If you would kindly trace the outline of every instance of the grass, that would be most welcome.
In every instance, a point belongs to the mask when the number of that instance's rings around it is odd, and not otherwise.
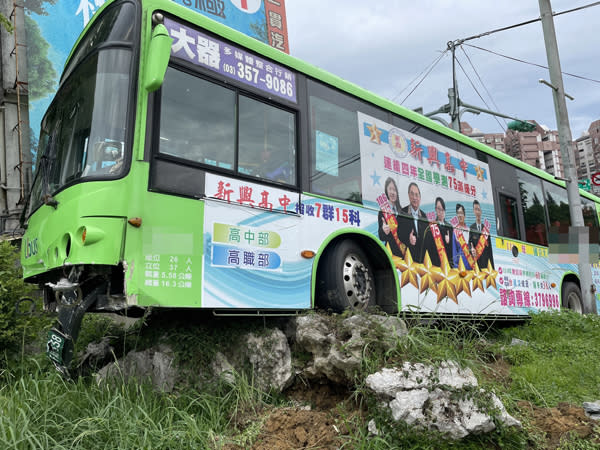
[[[523,340],[528,344],[507,347],[503,350],[504,356],[512,365],[511,374],[512,379],[511,394],[517,398],[530,401],[539,406],[556,406],[560,401],[580,404],[584,401],[594,401],[600,399],[600,316],[583,316],[570,312],[544,313],[533,316],[531,322],[521,327],[503,330],[504,343],[508,343],[513,337]]]
[[[2,449],[30,449],[34,448],[71,449],[180,449],[219,448],[222,442],[239,440],[235,420],[241,416],[256,416],[270,398],[253,388],[243,376],[238,376],[233,385],[215,385],[210,391],[198,392],[190,390],[173,395],[153,391],[150,385],[123,381],[112,384],[97,384],[91,379],[79,379],[73,382],[65,380],[48,367],[38,366],[24,373],[5,371],[0,375],[0,441]]]
[[[516,403],[526,401],[539,407],[554,407],[561,401],[579,405],[584,401],[594,401],[600,399],[600,317],[561,312],[536,314],[529,322],[517,326],[492,328],[460,322],[445,323],[441,326],[412,324],[406,337],[397,339],[391,349],[381,345],[382,340],[390,338],[374,327],[366,342],[356,396],[362,406],[362,414],[340,409],[337,413],[347,430],[339,444],[344,449],[439,448],[538,448],[544,444],[543,433],[532,425],[528,417],[521,415]],[[115,383],[98,385],[92,377],[81,377],[74,381],[64,381],[41,356],[19,360],[5,358],[0,375],[0,449],[52,448],[57,449],[126,449],[219,448],[236,445],[240,448],[250,448],[260,431],[267,410],[287,402],[285,396],[273,396],[257,390],[248,374],[237,374],[233,383],[220,382],[198,389],[192,381],[170,394],[154,391],[150,385],[122,380]],[[474,370],[483,388],[496,392],[510,412],[524,422],[523,430],[501,428],[485,436],[474,437],[455,443],[444,440],[443,436],[419,431],[402,424],[392,422],[374,399],[360,387],[360,379],[384,366],[399,366],[405,361],[435,364],[445,360],[453,360]],[[246,323],[238,328],[236,324],[245,319],[232,319],[228,328],[223,321],[212,326],[198,327],[195,334],[193,325],[150,330],[146,325],[124,332],[103,319],[91,316],[85,322],[79,346],[108,334],[115,336],[113,344],[121,353],[163,335],[168,340],[178,341],[181,360],[190,359],[194,370],[210,358],[201,355],[203,347],[211,356],[219,344],[253,328]],[[572,435],[563,437],[559,448],[570,449],[598,448],[593,441]],[[504,376],[490,376],[489,366],[505,360],[508,373]],[[374,437],[368,433],[366,423],[374,417],[382,434]],[[256,333],[264,328],[263,321],[256,321],[253,326]],[[513,337],[526,341],[525,345],[510,345]]]

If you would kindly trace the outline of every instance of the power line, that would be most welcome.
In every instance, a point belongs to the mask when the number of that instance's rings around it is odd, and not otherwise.
[[[464,43],[464,45],[484,51],[491,53],[498,56],[518,62],[534,66],[545,69],[549,69],[548,66],[526,61],[521,59],[502,54],[494,51],[470,44]],[[586,77],[578,75],[565,72],[562,72],[562,74],[572,77],[600,84],[600,80],[593,79]]]
[[[496,29],[476,35],[461,39],[458,40],[458,44],[461,44],[465,41],[479,38],[493,34],[499,32],[504,31],[541,21],[541,17],[539,18],[533,19],[516,24]],[[557,16],[581,10],[591,7],[600,5],[600,1],[596,1],[596,2],[560,12],[551,14],[554,16]]]
[[[397,94],[391,99],[392,103],[397,98],[425,72],[427,71],[421,80],[417,84],[402,101],[400,104],[403,104],[408,98],[413,93],[429,74],[437,64],[447,52],[449,50],[445,49],[440,55],[440,56],[435,59],[416,77],[404,88]]]
[[[401,102],[400,104],[404,104],[404,103],[420,85],[431,72],[435,67],[437,64],[447,52],[447,50],[446,50],[439,56],[435,62],[414,88],[409,93]]]
[[[463,73],[479,97],[485,105],[489,111],[490,110],[492,109],[490,107],[482,96],[477,89],[475,85],[466,72],[462,65],[460,61],[456,56],[455,58],[456,62],[460,65],[459,66],[463,72]],[[494,114],[494,118],[502,129],[504,129],[504,128],[496,116]]]
[[[479,80],[480,84],[482,85],[489,97],[497,112],[500,109],[496,103],[495,102],[490,92],[487,88],[482,79],[471,60],[471,59],[467,53],[463,46],[460,46],[461,49],[465,55],[472,68],[476,75]],[[507,127],[505,118],[503,120],[506,126]],[[488,109],[492,109],[490,108],[488,107]]]

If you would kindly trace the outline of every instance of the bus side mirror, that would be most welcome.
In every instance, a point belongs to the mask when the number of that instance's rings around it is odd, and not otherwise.
[[[153,30],[149,48],[146,66],[145,87],[148,92],[152,92],[158,89],[163,83],[170,56],[173,39],[170,37],[166,28],[163,24],[157,24]]]

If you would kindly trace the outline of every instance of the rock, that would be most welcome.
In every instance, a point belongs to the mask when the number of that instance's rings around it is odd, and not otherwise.
[[[214,375],[222,378],[230,383],[235,382],[235,372],[241,373],[248,367],[252,367],[252,378],[257,388],[264,390],[273,390],[281,392],[293,382],[294,376],[291,361],[291,352],[285,335],[279,328],[267,329],[264,334],[246,333],[227,352],[217,352],[211,364],[211,368]]]
[[[252,333],[246,334],[246,352],[249,361],[253,368],[255,380],[258,387],[266,390],[271,389],[281,392],[293,382],[293,377],[291,361],[291,351],[286,337],[280,329],[275,328],[270,330],[267,334],[258,336]]]
[[[510,345],[513,346],[527,346],[529,345],[528,342],[517,338],[513,338],[511,341]]]
[[[587,416],[595,420],[600,420],[600,400],[599,400],[595,402],[584,402],[583,405],[584,410],[586,415]]]
[[[471,369],[461,369],[454,361],[443,361],[438,368],[418,363],[405,362],[401,368],[385,368],[367,377],[365,383],[382,401],[385,406],[389,408],[392,418],[396,421],[403,421],[410,425],[446,434],[449,438],[457,440],[469,435],[487,433],[495,429],[494,419],[498,420],[506,426],[521,426],[520,422],[508,414],[499,399],[494,395],[481,390],[477,391],[477,381]],[[491,411],[483,411],[473,400],[474,394],[489,402]]]
[[[377,429],[375,421],[372,419],[368,422],[367,429],[370,435],[374,436],[378,436],[380,434],[378,429]]]
[[[415,363],[405,362],[401,369],[393,368],[385,368],[374,374],[369,375],[366,380],[367,386],[379,395],[383,395],[388,397],[393,398],[399,390],[405,390],[418,389],[431,386],[442,386],[449,388],[462,389],[466,387],[477,387],[477,381],[471,369],[460,369],[454,362],[448,361],[444,361],[436,368],[419,363]]]
[[[327,320],[316,313],[295,318],[295,326],[290,326],[287,330],[296,330],[292,338],[297,351],[310,354],[311,358],[302,371],[302,375],[308,379],[326,379],[337,384],[350,385],[361,366],[364,347],[367,343],[366,336],[373,336],[373,330],[380,329],[376,336],[384,336],[378,343],[386,348],[393,348],[396,344],[397,340],[407,333],[407,328],[403,321],[395,317],[382,316],[356,315],[347,318],[336,324],[335,320]]]
[[[476,387],[478,384],[477,380],[470,368],[461,369],[454,361],[443,361],[437,370],[438,385],[458,389],[463,389],[469,387]]]
[[[425,403],[429,397],[429,393],[427,389],[414,389],[409,391],[401,391],[397,392],[394,399],[388,404],[391,409],[392,416],[395,421],[403,421],[410,425],[422,422],[425,418],[423,411]]]
[[[78,355],[79,363],[79,367],[86,366],[96,368],[101,364],[112,354],[114,350],[110,343],[110,337],[103,337],[100,342],[92,342],[87,345],[85,352]]]
[[[157,389],[166,392],[172,392],[174,386],[177,373],[173,365],[174,356],[171,348],[163,344],[157,347],[138,352],[130,352],[123,358],[115,362],[104,366],[97,374],[97,378],[99,383],[116,378],[121,378],[126,381],[131,378],[142,380],[146,379],[151,381],[152,385]]]
[[[231,384],[235,382],[235,369],[224,354],[220,352],[217,352],[212,362],[211,367],[213,374],[221,378],[225,381]]]
[[[491,393],[491,399],[493,403],[493,407],[499,412],[498,419],[504,426],[521,428],[522,426],[521,422],[510,415],[506,410],[504,406],[498,397],[493,393]]]

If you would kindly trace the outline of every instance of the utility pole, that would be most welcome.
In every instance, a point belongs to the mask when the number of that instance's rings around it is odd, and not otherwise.
[[[461,44],[461,41],[455,42],[451,41],[446,43],[452,54],[452,88],[448,89],[449,105],[449,114],[451,118],[451,125],[454,130],[460,133],[460,103],[456,75],[456,63],[455,52],[456,46]]]
[[[580,236],[578,244],[579,254],[578,264],[584,313],[597,313],[596,304],[592,290],[592,282],[591,267],[589,259],[589,235],[584,224],[582,207],[574,164],[575,159],[573,149],[571,132],[569,122],[555,30],[550,0],[539,0],[540,12],[554,101],[555,111],[558,128],[561,156],[565,171],[566,185],[572,226],[576,227],[574,231]],[[579,231],[585,229],[585,233]]]

